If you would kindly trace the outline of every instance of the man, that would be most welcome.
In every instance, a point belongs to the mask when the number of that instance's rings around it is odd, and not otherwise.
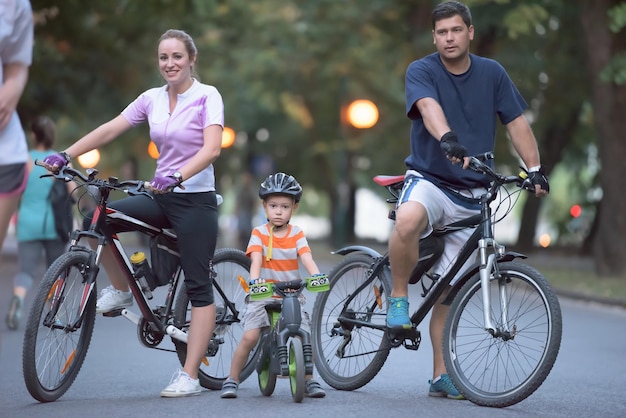
[[[471,216],[479,210],[478,202],[473,203],[471,198],[480,195],[488,184],[488,179],[478,173],[466,169],[469,163],[467,156],[494,150],[497,118],[505,125],[514,147],[528,169],[530,178],[535,186],[536,196],[545,196],[549,191],[548,178],[543,174],[535,137],[523,113],[528,106],[502,66],[493,60],[470,54],[469,45],[475,35],[468,6],[456,1],[440,3],[432,12],[433,38],[437,52],[411,63],[406,72],[407,116],[412,120],[411,137],[411,155],[405,160],[408,170],[396,212],[396,222],[389,240],[389,249],[393,286],[388,305],[387,325],[396,331],[412,327],[408,312],[408,279],[418,259],[419,238],[430,234],[434,226],[445,224]],[[463,399],[448,377],[443,359],[442,335],[448,307],[438,302],[433,308],[430,326],[430,334],[433,347],[433,377],[430,383],[429,396]],[[447,236],[444,254],[434,268],[435,273],[443,274],[471,233],[469,229]]]

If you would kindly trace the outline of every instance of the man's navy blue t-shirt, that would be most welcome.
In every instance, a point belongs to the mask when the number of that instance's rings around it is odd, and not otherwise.
[[[441,149],[439,141],[430,135],[415,104],[417,100],[428,97],[435,99],[441,106],[450,128],[457,133],[459,142],[466,147],[469,156],[494,150],[497,118],[505,125],[519,117],[528,106],[503,67],[496,61],[470,54],[471,64],[467,72],[460,75],[454,75],[447,71],[440,60],[439,53],[434,53],[409,64],[406,74],[406,98],[407,116],[412,120],[411,135],[411,154],[405,161],[407,166],[422,173],[425,177],[437,183],[459,188],[471,188],[489,185],[485,176],[470,170],[463,170],[459,164],[452,165]]]

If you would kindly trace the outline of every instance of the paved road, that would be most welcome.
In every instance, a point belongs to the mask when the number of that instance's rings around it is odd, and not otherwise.
[[[201,396],[184,399],[160,399],[158,393],[168,382],[173,371],[179,366],[175,354],[145,348],[139,344],[133,324],[121,318],[97,318],[93,339],[84,365],[74,384],[62,398],[54,403],[40,404],[31,398],[24,385],[21,370],[22,329],[12,332],[6,329],[4,317],[10,296],[10,282],[15,271],[15,263],[10,257],[1,260],[0,283],[0,417],[131,417],[203,416],[256,417],[283,416],[312,417],[363,417],[404,416],[437,417],[445,416],[482,417],[626,417],[626,332],[626,310],[563,299],[564,331],[561,352],[552,373],[535,394],[517,405],[501,410],[478,407],[469,402],[429,398],[426,394],[431,368],[431,350],[427,331],[422,327],[423,339],[420,351],[394,350],[379,375],[362,389],[352,392],[338,392],[325,385],[329,396],[323,399],[306,399],[300,404],[293,404],[286,380],[279,380],[275,394],[268,398],[261,396],[254,377],[242,383],[239,398],[235,400],[220,400],[218,392],[205,391]],[[165,340],[163,347],[172,348],[171,342]],[[29,306],[34,291],[26,301]],[[102,276],[100,287],[107,279]]]

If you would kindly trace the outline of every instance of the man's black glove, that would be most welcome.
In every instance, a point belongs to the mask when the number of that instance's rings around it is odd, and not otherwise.
[[[545,169],[542,164],[538,170],[534,171],[529,171],[528,177],[533,185],[539,185],[541,189],[545,190],[547,193],[550,190],[548,178],[545,173]]]
[[[466,148],[462,145],[458,143],[458,139],[456,133],[451,131],[443,135],[440,140],[440,145],[445,154],[449,158],[456,158],[461,160],[467,156],[467,152]]]

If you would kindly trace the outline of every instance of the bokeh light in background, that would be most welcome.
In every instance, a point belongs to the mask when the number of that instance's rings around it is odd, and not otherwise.
[[[77,158],[80,165],[84,168],[93,168],[99,163],[100,159],[100,152],[96,149],[95,149],[81,155]]]
[[[377,106],[370,100],[361,99],[351,102],[347,109],[347,121],[353,126],[360,129],[365,129],[373,127],[377,123],[379,116],[379,112]]]
[[[156,159],[159,157],[159,152],[154,142],[150,141],[148,148],[148,153],[151,158]]]
[[[228,148],[234,144],[235,140],[235,133],[233,129],[225,126],[223,130],[221,147],[224,148]]]
[[[551,242],[551,238],[549,234],[547,232],[539,237],[539,243],[541,247],[546,248],[550,246]]]
[[[582,213],[582,209],[580,205],[576,204],[574,205],[572,205],[570,209],[570,215],[574,218],[578,218]]]

